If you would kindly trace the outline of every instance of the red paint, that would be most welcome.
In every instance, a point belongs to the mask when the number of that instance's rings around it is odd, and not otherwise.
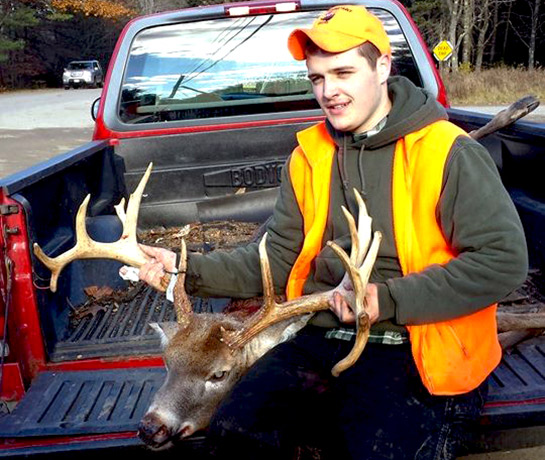
[[[20,211],[16,214],[2,216],[2,224],[13,230],[17,229],[16,233],[8,235],[7,248],[7,255],[13,262],[13,280],[9,313],[8,329],[8,337],[11,353],[10,360],[16,359],[19,363],[23,382],[28,385],[41,369],[45,369],[46,357],[43,337],[41,331],[40,322],[32,276],[32,268],[25,216],[22,206],[13,199],[0,195],[0,202],[4,204],[17,205]]]
[[[122,432],[118,433],[112,433],[97,435],[73,436],[59,436],[43,438],[39,438],[35,437],[31,438],[4,438],[0,443],[0,451],[6,451],[27,448],[43,447],[59,445],[72,445],[81,443],[114,440],[132,439],[137,437],[136,432]]]
[[[109,130],[105,127],[103,119],[104,113],[104,106],[103,101],[105,101],[110,87],[110,80],[114,65],[117,60],[119,54],[119,50],[128,30],[133,23],[140,18],[135,18],[128,23],[123,29],[118,39],[108,65],[106,76],[100,98],[99,108],[95,125],[93,140],[102,139],[109,139],[114,136],[109,135]]]
[[[225,5],[224,6],[225,15],[235,17],[247,15],[270,14],[275,14],[280,12],[276,10],[276,6],[285,3],[291,3],[295,4],[295,9],[288,12],[296,11],[300,9],[300,1],[284,1],[262,2],[249,2],[233,3]],[[248,12],[243,15],[230,15],[228,11],[232,8],[248,8]]]
[[[100,121],[101,126],[99,129],[99,120],[97,117],[97,127],[94,134],[93,140],[112,139],[113,142],[128,138],[138,138],[179,134],[217,131],[268,126],[297,123],[313,122],[317,122],[326,118],[322,115],[318,115],[320,116],[292,118],[276,120],[269,120],[231,123],[203,126],[192,126],[151,129],[140,131],[130,131],[124,132],[111,130],[106,127],[102,119]],[[109,137],[96,137],[100,135],[106,135]]]
[[[505,407],[512,407],[530,405],[534,405],[545,404],[545,398],[534,398],[536,399],[531,399],[520,401],[505,401],[487,402],[485,405],[486,408]]]
[[[67,361],[60,363],[47,363],[47,370],[52,371],[83,371],[92,370],[115,369],[140,368],[144,367],[148,368],[153,367],[164,367],[163,359],[159,356],[148,356],[144,357],[135,357],[113,358],[110,359],[104,358],[83,360],[79,361]]]
[[[19,401],[23,397],[25,392],[22,377],[18,363],[5,363],[3,367],[3,373],[2,386],[0,398],[5,401]]]

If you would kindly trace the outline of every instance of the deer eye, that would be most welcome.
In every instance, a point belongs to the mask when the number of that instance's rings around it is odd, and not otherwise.
[[[224,379],[228,375],[228,371],[224,371],[226,370],[222,371],[218,371],[216,372],[212,375],[210,380],[215,381],[220,381]]]

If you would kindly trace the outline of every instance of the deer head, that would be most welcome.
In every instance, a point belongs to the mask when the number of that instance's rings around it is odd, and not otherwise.
[[[358,192],[354,190],[359,209],[358,224],[346,209],[342,208],[349,226],[352,244],[350,257],[333,242],[327,243],[342,261],[346,273],[339,286],[331,290],[301,297],[277,304],[274,294],[273,281],[266,249],[267,234],[263,238],[259,246],[264,298],[262,308],[245,320],[223,314],[194,314],[189,298],[185,292],[186,248],[182,240],[181,259],[178,277],[174,290],[174,302],[177,318],[177,323],[152,324],[153,328],[160,334],[167,374],[166,380],[155,396],[139,427],[139,436],[152,448],[166,448],[174,439],[186,437],[207,426],[220,402],[251,365],[268,350],[292,336],[305,325],[311,313],[328,309],[334,292],[338,291],[349,300],[356,314],[357,339],[350,354],[331,370],[335,376],[352,365],[358,359],[368,339],[370,324],[364,306],[365,289],[382,239],[379,231],[371,238],[371,219]],[[83,258],[111,258],[138,267],[145,263],[146,257],[138,246],[136,239],[136,227],[138,207],[145,184],[151,172],[151,164],[129,202],[126,215],[121,204],[116,210],[124,225],[123,237],[115,243],[99,243],[90,239],[85,230],[84,218],[89,196],[77,212],[76,229],[77,239],[75,247],[55,258],[48,258],[36,244],[34,253],[52,272],[51,289],[55,287],[60,271],[70,261]],[[346,289],[349,284],[354,289]]]
[[[160,335],[163,348],[163,357],[167,370],[166,380],[154,396],[150,406],[140,423],[138,433],[141,439],[152,448],[165,448],[170,446],[173,440],[189,436],[199,430],[206,428],[221,401],[249,366],[243,353],[232,353],[231,349],[222,340],[223,331],[241,327],[240,323],[226,315],[216,314],[196,314],[184,326],[176,323],[151,324]]]

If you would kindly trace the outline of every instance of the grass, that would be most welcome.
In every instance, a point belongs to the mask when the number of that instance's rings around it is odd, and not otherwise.
[[[501,67],[478,72],[461,71],[454,73],[443,72],[442,77],[446,87],[449,100],[452,105],[495,105],[511,103],[526,95],[533,95],[538,97],[541,101],[545,101],[545,69],[538,69],[530,72],[526,70],[506,67]]]

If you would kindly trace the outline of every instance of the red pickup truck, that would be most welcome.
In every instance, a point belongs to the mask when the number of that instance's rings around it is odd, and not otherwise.
[[[115,241],[122,229],[113,207],[134,188],[150,160],[155,165],[141,204],[139,229],[166,228],[197,222],[235,221],[262,222],[271,214],[282,165],[295,145],[295,133],[324,118],[309,88],[304,63],[293,61],[284,44],[292,28],[306,25],[336,2],[317,0],[267,0],[187,9],[134,19],[125,27],[113,54],[97,109],[94,141],[0,181],[0,396],[0,457],[10,457],[110,450],[117,452],[144,448],[136,434],[138,423],[165,375],[159,341],[147,324],[175,318],[171,302],[149,288],[99,306],[90,304],[85,289],[90,286],[109,286],[115,289],[129,289],[117,275],[119,265],[109,260],[75,261],[64,270],[55,294],[48,289],[50,273],[30,251],[35,242],[48,254],[57,255],[74,245],[74,215],[87,193],[92,195],[86,222],[90,235],[100,241]],[[475,451],[508,449],[545,443],[545,337],[539,336],[511,348],[492,377]],[[541,175],[545,168],[545,126],[519,122],[483,139],[520,214],[527,235],[532,277],[515,301],[538,310],[545,296],[545,242],[542,231],[545,224],[545,191]],[[359,0],[382,19],[392,42],[394,71],[428,90],[448,108],[446,93],[426,46],[406,10],[397,1],[385,0]],[[482,127],[491,117],[449,108],[450,120],[469,131]],[[221,310],[227,299],[195,300],[195,309]],[[196,441],[180,443],[179,449],[188,449]]]

